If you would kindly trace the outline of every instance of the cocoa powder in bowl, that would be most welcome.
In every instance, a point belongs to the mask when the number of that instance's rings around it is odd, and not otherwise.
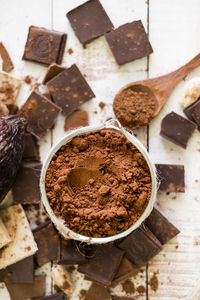
[[[103,129],[101,130],[82,134],[73,138],[60,148],[54,155],[50,163],[46,173],[45,185],[47,197],[55,215],[63,218],[67,226],[73,231],[88,237],[98,237],[96,238],[111,236],[126,230],[134,224],[140,217],[143,213],[150,199],[152,186],[149,168],[143,155],[120,131],[113,129]],[[88,178],[84,178],[78,177],[80,185],[76,183],[69,185],[69,175],[72,169],[80,170],[82,168],[89,170],[87,173]]]

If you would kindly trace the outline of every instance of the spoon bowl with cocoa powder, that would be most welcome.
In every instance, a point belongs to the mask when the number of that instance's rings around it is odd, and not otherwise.
[[[200,54],[199,54],[186,64],[180,68],[166,75],[150,79],[144,80],[139,81],[131,83],[123,87],[115,96],[113,106],[114,112],[117,118],[122,125],[129,128],[133,129],[148,125],[153,118],[158,114],[163,106],[167,100],[172,91],[179,82],[189,73],[195,68],[200,65]]]

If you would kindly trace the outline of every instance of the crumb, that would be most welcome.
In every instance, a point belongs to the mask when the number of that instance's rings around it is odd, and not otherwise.
[[[172,199],[175,200],[176,198],[176,196],[173,196]]]
[[[94,111],[94,114],[97,114],[97,111]]]
[[[129,280],[126,280],[126,281],[122,283],[122,287],[124,292],[132,294],[135,292],[135,287],[131,280],[127,279]]]
[[[141,285],[137,287],[136,290],[139,294],[144,294],[146,290],[144,286],[142,285]]]
[[[101,101],[100,103],[99,101],[99,105],[100,109],[105,109],[103,108],[107,105],[105,103]]]
[[[158,279],[156,275],[156,274],[155,272],[151,278],[149,283],[151,288],[153,291],[157,291],[159,283],[158,284]]]
[[[179,246],[177,245],[175,247],[177,250]]]
[[[70,55],[74,53],[72,52],[74,52],[72,48],[69,48],[67,51],[69,55],[70,53]]]
[[[32,79],[34,79],[29,75],[28,75],[24,77],[24,81],[25,83],[30,85],[32,83]]]

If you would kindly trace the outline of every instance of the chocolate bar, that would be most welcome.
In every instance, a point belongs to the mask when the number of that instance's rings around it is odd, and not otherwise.
[[[197,126],[191,121],[179,115],[174,112],[171,112],[163,118],[161,125],[161,128],[160,135],[168,140],[185,149],[186,149],[189,138],[191,137],[194,131]]]
[[[145,224],[150,230],[157,238],[163,245],[173,238],[180,232],[173,224],[168,221],[166,217],[157,209],[154,207],[151,213],[145,221]]]
[[[63,112],[65,116],[68,116],[74,111],[81,105],[91,99],[95,96],[88,84],[84,78],[76,65],[74,64],[69,68],[59,74],[55,77],[46,83],[48,87],[50,93],[53,98],[54,102],[60,107],[61,107]]]
[[[48,68],[42,83],[45,84],[60,73],[65,70],[66,70],[66,67],[64,67],[60,65],[54,63],[52,64],[51,64]]]
[[[23,59],[26,60],[41,63],[46,65],[50,65],[52,63],[56,63],[60,64],[62,61],[65,46],[67,37],[67,34],[53,30],[49,30],[45,28],[42,27],[30,26],[28,35],[26,43],[24,50]]]
[[[113,27],[113,25],[101,4],[99,0],[90,0],[75,8],[67,13],[67,17],[72,27],[81,43],[84,45],[90,42],[96,38],[111,30]]]
[[[184,192],[185,190],[185,173],[184,166],[182,165],[176,165],[160,164],[156,164],[157,173],[158,179],[158,188],[160,191],[171,192]]]
[[[143,25],[140,19],[139,21],[134,21],[130,23],[127,23],[105,34],[106,39],[111,50],[115,58],[116,62],[120,65],[146,56],[152,53],[153,50],[149,41]]]
[[[200,126],[200,96],[196,101],[184,109],[184,114],[185,112],[186,116],[197,124],[197,126]]]
[[[125,251],[125,255],[132,263],[138,267],[140,267],[148,263],[149,260],[162,250],[162,246],[160,242],[148,228],[144,226],[142,226],[134,231],[129,235],[119,242],[117,242],[117,246],[121,249]]]

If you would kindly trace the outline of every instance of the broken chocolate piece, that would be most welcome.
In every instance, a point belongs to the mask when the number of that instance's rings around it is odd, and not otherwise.
[[[70,11],[66,15],[70,22],[72,27],[81,43],[84,45],[90,42],[96,38],[111,30],[113,27],[113,25],[101,4],[99,0],[90,0]]]
[[[27,162],[32,162],[34,161],[39,162],[40,160],[39,147],[37,141],[37,140],[32,134],[28,133],[27,132],[24,136],[24,141],[23,154],[22,159]]]
[[[134,21],[130,23],[127,23],[105,34],[106,39],[113,54],[116,60],[119,65],[144,57],[152,53],[153,50],[149,41],[143,25],[140,19],[139,21]]]
[[[47,82],[47,84],[49,91],[55,102],[58,106],[62,108],[64,115],[68,116],[74,111],[81,105],[91,99],[95,96],[88,84],[80,72],[77,66],[74,64],[69,68],[59,74],[51,80]]]
[[[34,267],[33,256],[30,256],[10,266],[9,266],[5,269],[0,270],[0,282],[5,282],[6,284],[17,283],[30,283],[34,281]]]
[[[186,116],[197,124],[197,126],[200,126],[200,96],[196,101],[184,109],[184,114],[185,112]]]
[[[30,26],[28,35],[24,51],[23,58],[25,60],[42,63],[42,64],[49,65],[52,63],[56,63],[60,64],[62,62],[67,36],[65,33],[47,29],[42,27]]]
[[[80,299],[84,300],[112,300],[112,298],[110,294],[107,289],[103,286],[96,283],[92,283],[92,284],[89,289],[85,292],[85,294],[83,298]]]
[[[2,59],[3,64],[2,65],[2,70],[6,72],[9,72],[14,69],[14,66],[10,57],[5,47],[1,41],[0,44],[0,55]]]
[[[121,262],[118,270],[113,279],[111,286],[114,287],[119,283],[130,278],[132,276],[136,276],[139,271],[139,269],[135,266],[125,257],[124,256]]]
[[[56,293],[58,294],[54,294],[52,295],[39,298],[36,299],[38,300],[63,300],[67,299],[66,295],[63,293]]]
[[[65,121],[64,130],[67,131],[81,127],[88,126],[89,124],[88,112],[84,110],[79,110],[81,111],[76,111],[71,114],[67,117]]]
[[[51,64],[48,68],[42,83],[45,84],[57,75],[63,71],[67,69],[67,68],[57,64],[53,63],[54,64]]]
[[[52,269],[51,276],[54,282],[58,288],[62,290],[65,294],[67,294],[71,295],[73,292],[74,291],[74,287],[70,276],[67,270],[61,265],[54,265]]]
[[[76,241],[70,240],[66,240],[62,239],[61,242],[61,258],[59,262],[60,263],[65,265],[69,265],[85,263],[88,261],[85,256],[78,251],[78,243],[76,247]]]
[[[13,199],[15,203],[28,204],[33,204],[40,203],[41,198],[40,191],[39,183],[40,179],[41,164],[35,164],[33,165],[22,165],[19,170],[14,184],[13,187]]]
[[[26,300],[30,298],[39,297],[44,296],[46,289],[46,283],[45,276],[41,275],[40,276],[36,276],[33,282],[31,283],[17,283],[7,284],[6,286],[9,292],[10,296],[12,300]]]
[[[93,280],[106,286],[110,286],[113,279],[118,269],[122,259],[124,252],[114,246],[115,245],[109,244],[105,244],[107,245],[102,245],[98,246],[97,250],[93,258],[91,258],[89,262],[84,264],[82,264],[78,267],[78,271],[85,274],[90,278]]]
[[[25,103],[21,108],[18,113],[20,115],[25,117],[28,123],[27,128],[28,131],[38,138],[43,138],[46,134],[52,127],[55,123],[59,113],[60,113],[60,108],[45,97],[41,94],[35,91],[33,91]]]
[[[164,215],[154,207],[151,213],[145,221],[145,224],[157,238],[163,245],[176,236],[180,231],[171,223],[170,223]]]
[[[159,252],[162,250],[162,246],[160,242],[147,227],[144,226],[139,228],[134,231],[120,242],[116,244],[120,249],[124,250],[126,256],[132,263],[138,267],[140,267],[144,265]]]
[[[184,192],[185,190],[185,174],[184,165],[176,165],[160,164],[156,164],[156,166],[158,178],[159,183],[158,188],[160,191],[171,192]]]
[[[48,262],[52,260],[57,260],[59,255],[60,245],[60,240],[58,234],[58,233],[55,229],[52,224],[48,224],[48,225],[42,228],[37,229],[37,227],[34,231],[34,237],[38,247],[38,251],[35,255],[36,263],[37,261],[38,266],[41,266]]]
[[[174,112],[171,112],[163,118],[161,125],[161,128],[160,135],[168,140],[185,149],[186,149],[188,141],[197,126],[191,121],[179,115]]]

